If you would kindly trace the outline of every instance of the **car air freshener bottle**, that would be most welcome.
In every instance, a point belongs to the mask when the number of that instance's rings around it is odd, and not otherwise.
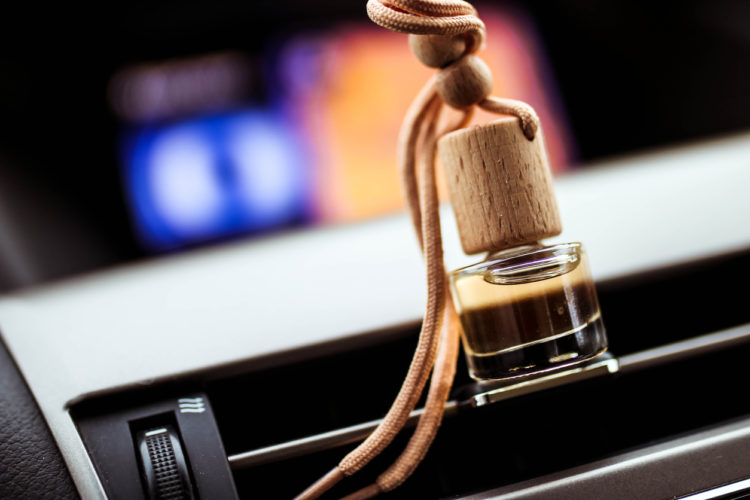
[[[443,163],[463,249],[468,254],[487,252],[487,258],[482,262],[453,271],[450,276],[452,293],[463,331],[463,343],[471,376],[478,380],[504,379],[539,373],[580,363],[603,353],[607,348],[607,339],[600,313],[597,295],[581,243],[545,245],[540,240],[560,234],[561,224],[542,134],[538,132],[532,141],[525,137],[516,118],[505,118],[487,124],[460,130],[447,135],[439,141],[439,154]]]

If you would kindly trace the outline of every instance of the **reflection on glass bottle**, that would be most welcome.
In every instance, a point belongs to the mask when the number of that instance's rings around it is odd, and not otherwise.
[[[536,373],[582,362],[607,350],[607,339],[601,316],[595,288],[581,243],[569,243],[548,246],[540,244],[526,245],[491,254],[485,261],[454,271],[451,275],[451,285],[455,303],[463,328],[463,341],[471,376],[477,380],[500,379]]]

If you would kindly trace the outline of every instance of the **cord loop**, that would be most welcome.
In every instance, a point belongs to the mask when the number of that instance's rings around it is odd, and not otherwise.
[[[530,106],[519,101],[489,97],[493,85],[490,68],[474,54],[484,44],[485,26],[470,3],[461,0],[367,0],[367,13],[373,22],[390,30],[410,34],[409,43],[416,57],[427,66],[440,69],[414,101],[407,114],[399,136],[398,161],[407,203],[426,264],[427,304],[416,351],[400,391],[382,422],[365,441],[352,451],[331,471],[299,495],[296,500],[311,500],[317,498],[344,478],[358,472],[389,445],[402,428],[417,402],[432,371],[426,404],[415,433],[401,456],[374,483],[351,494],[346,500],[361,500],[395,488],[408,478],[425,455],[441,423],[445,405],[454,377],[458,347],[459,323],[446,286],[447,280],[444,267],[439,208],[435,176],[435,159],[438,139],[453,130],[466,126],[475,105],[492,112],[517,116],[526,139],[533,140],[539,128],[537,115]],[[443,103],[462,111],[460,120],[438,130],[437,124]]]

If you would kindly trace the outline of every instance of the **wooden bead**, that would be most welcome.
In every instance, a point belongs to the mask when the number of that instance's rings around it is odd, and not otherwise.
[[[491,93],[493,84],[491,73],[488,66],[479,58],[473,55],[468,55],[441,70],[437,76],[436,86],[441,97],[448,105],[457,109],[463,109],[481,101]]]
[[[446,36],[444,35],[420,35],[410,34],[408,38],[410,47],[417,59],[428,67],[441,68],[459,59],[466,52],[466,39],[461,35]]]
[[[443,165],[463,249],[468,254],[497,251],[529,243],[560,234],[562,228],[541,129],[532,141],[525,138],[517,117],[508,117],[483,125],[460,130],[446,135],[439,141],[438,149]]]

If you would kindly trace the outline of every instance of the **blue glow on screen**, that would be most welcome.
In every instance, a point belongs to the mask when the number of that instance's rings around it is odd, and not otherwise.
[[[294,134],[292,128],[273,111],[245,110],[221,115],[196,118],[160,126],[145,126],[129,135],[125,142],[125,176],[128,196],[137,230],[144,244],[154,250],[170,250],[230,235],[258,232],[307,222],[312,217],[310,201],[312,190],[304,145]]]

